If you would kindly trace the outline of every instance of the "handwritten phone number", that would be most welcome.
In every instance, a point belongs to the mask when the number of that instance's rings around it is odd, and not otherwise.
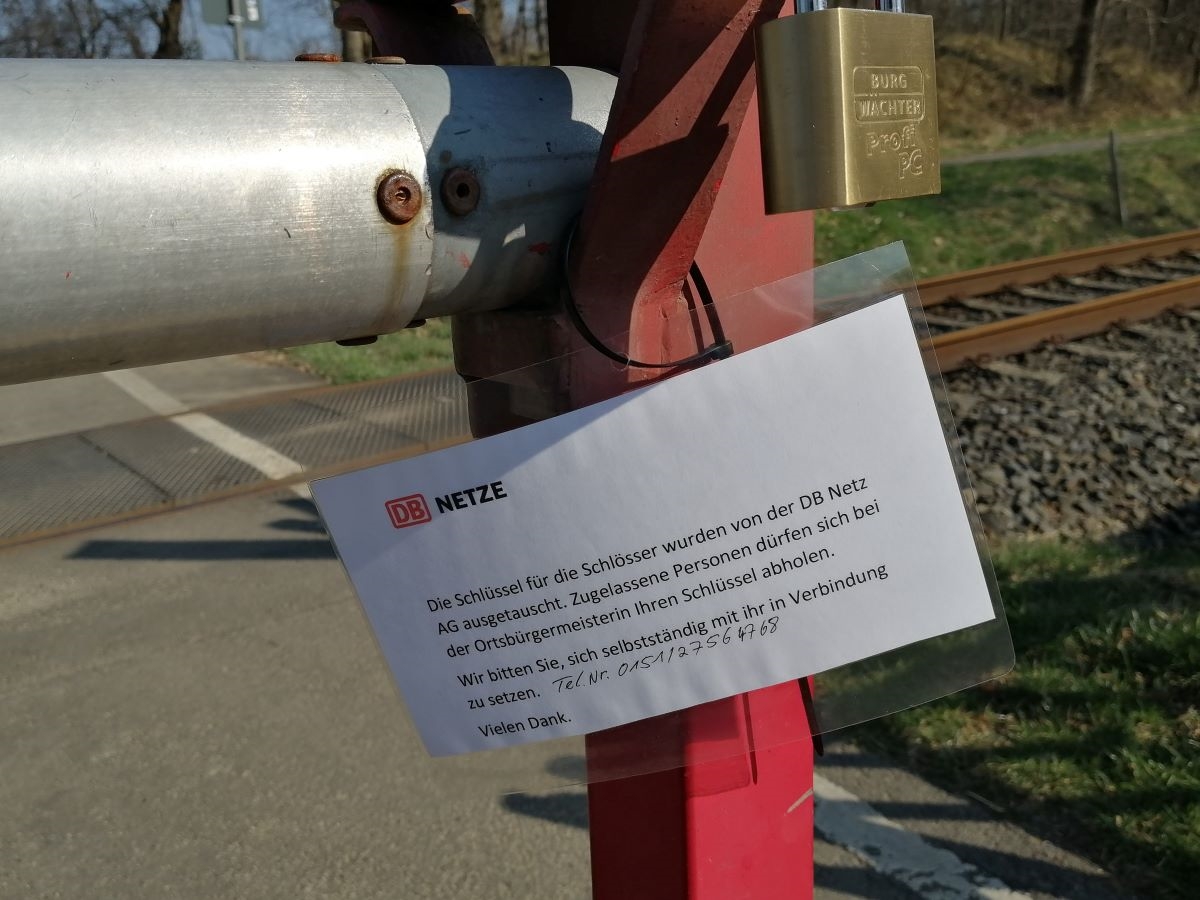
[[[698,655],[703,652],[736,642],[745,643],[757,638],[764,638],[776,633],[778,629],[779,617],[773,616],[757,624],[749,623],[738,626],[728,626],[719,634],[714,632],[703,638],[661,649],[656,653],[643,656],[628,662],[622,662],[618,668],[618,678],[636,672],[645,671],[656,666],[668,664],[677,660]]]

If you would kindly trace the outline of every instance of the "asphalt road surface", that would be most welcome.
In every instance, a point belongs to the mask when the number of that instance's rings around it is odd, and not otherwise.
[[[585,793],[571,781],[580,770],[579,747],[531,745],[503,769],[472,756],[436,763],[428,759],[406,717],[351,591],[304,490],[270,488],[0,548],[0,898],[457,898],[587,898],[590,886]],[[833,744],[816,777],[817,898],[1113,898],[1123,896],[1096,867],[999,820],[981,804],[948,795],[844,742]],[[232,359],[195,368],[157,367],[138,376],[161,394],[99,377],[0,390],[0,451],[82,428],[148,416],[179,416],[197,405],[306,384],[300,376]],[[191,430],[198,442],[206,433],[267,471],[279,461],[222,431]],[[67,476],[48,460],[43,477],[52,483]]]

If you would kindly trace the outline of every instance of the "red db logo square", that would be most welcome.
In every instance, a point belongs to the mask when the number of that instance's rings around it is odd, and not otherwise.
[[[431,514],[425,499],[422,494],[414,494],[388,501],[385,504],[390,520],[395,528],[402,528],[431,521]]]

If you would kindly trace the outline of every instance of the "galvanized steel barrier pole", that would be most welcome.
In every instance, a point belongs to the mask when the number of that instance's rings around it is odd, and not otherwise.
[[[596,70],[138,61],[0,60],[0,384],[391,332],[428,317],[505,307],[543,289],[557,277],[557,262],[547,251],[581,209],[610,107],[615,78]]]

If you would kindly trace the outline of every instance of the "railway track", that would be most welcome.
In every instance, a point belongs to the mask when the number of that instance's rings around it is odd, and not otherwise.
[[[1200,231],[1196,230],[985,268],[921,281],[917,284],[930,334],[924,348],[935,355],[939,368],[945,372],[1031,350],[1043,345],[1067,342],[1108,329],[1154,318],[1169,310],[1185,310],[1200,306]]]
[[[1167,308],[1200,306],[1200,232],[1196,231],[930,279],[918,284],[931,334],[927,345],[944,372],[1106,329],[1113,323],[1149,318]],[[0,447],[0,547],[207,501],[282,485],[210,447],[198,453],[196,441],[166,420],[154,417]],[[461,382],[449,371],[351,386],[312,388],[264,395],[201,410],[206,415],[302,464],[305,478],[425,450],[464,438],[467,428]],[[1035,447],[1040,431],[1049,432],[1062,407],[1093,402],[1086,397],[1055,403],[1032,432],[1027,383],[980,370],[961,373],[956,396],[974,402],[990,416],[1014,416],[999,430],[962,407],[955,410],[970,439],[964,445],[971,470],[986,474],[1008,458],[1007,435],[1020,433],[1023,446]],[[1196,427],[1191,343],[1180,344],[1185,360],[1173,369],[1187,383],[1162,411],[1143,396],[1135,406],[1148,412],[1126,431],[1149,434],[1170,415],[1186,421],[1167,436],[1175,447],[1200,446],[1185,428]],[[1123,370],[1160,364],[1138,359],[1139,352],[1125,346],[1092,350],[1092,358],[1075,360],[1105,371],[1117,359]],[[1200,481],[1190,456],[1154,496],[1169,497],[1176,481]],[[1037,530],[1047,517],[1037,520],[998,519],[997,531]],[[1114,398],[1094,418],[1116,423]],[[1133,471],[1103,483],[1113,484],[1141,477]],[[1058,378],[1055,372],[1029,371],[1023,377]],[[1042,368],[1069,368],[1067,363],[1041,361]],[[1047,445],[1046,458],[1066,451]],[[1126,518],[1150,515],[1139,508]],[[1058,475],[1047,472],[1044,481],[1051,484]],[[1200,323],[1186,323],[1196,333]]]

